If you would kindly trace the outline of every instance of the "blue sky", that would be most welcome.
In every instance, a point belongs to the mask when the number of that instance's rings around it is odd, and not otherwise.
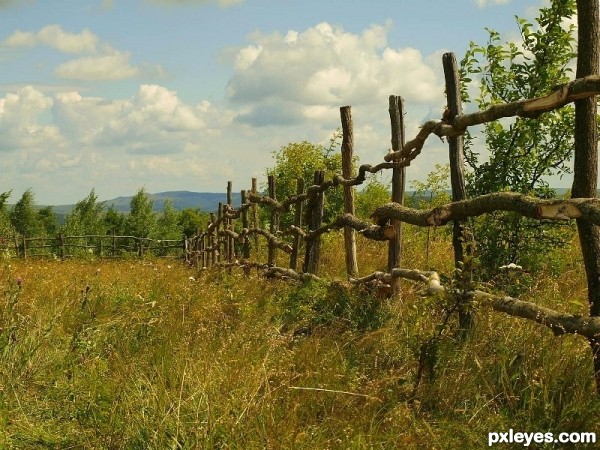
[[[0,133],[0,152],[4,160],[1,191],[13,190],[11,201],[16,201],[25,189],[32,188],[39,204],[73,203],[83,198],[94,188],[101,199],[132,194],[143,186],[149,193],[170,190],[223,191],[229,179],[237,190],[249,187],[251,176],[261,177],[272,162],[272,152],[288,143],[305,140],[325,144],[339,125],[339,106],[352,105],[355,130],[355,150],[362,163],[380,163],[390,144],[387,98],[392,94],[405,96],[407,137],[413,137],[424,120],[440,117],[445,102],[440,55],[449,50],[462,57],[470,41],[486,42],[485,26],[499,30],[508,40],[518,36],[514,16],[534,17],[543,0],[456,0],[317,1],[261,0],[0,0]],[[423,179],[436,162],[445,162],[446,146],[433,138],[407,172],[409,179]]]

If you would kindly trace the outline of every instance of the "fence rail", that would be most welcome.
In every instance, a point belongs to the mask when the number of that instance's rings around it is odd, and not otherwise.
[[[76,256],[87,255],[92,255],[104,258],[119,258],[129,256],[143,257],[148,254],[160,257],[186,258],[188,254],[187,247],[189,241],[184,236],[180,239],[156,239],[126,235],[122,236],[113,234],[105,235],[83,235],[69,236],[61,234],[54,237],[35,237],[15,236],[11,238],[0,238],[0,248],[7,257],[23,258],[36,257],[55,257],[63,259]]]

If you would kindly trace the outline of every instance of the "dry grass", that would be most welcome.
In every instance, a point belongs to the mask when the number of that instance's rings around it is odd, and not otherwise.
[[[594,395],[589,348],[584,340],[571,336],[556,338],[544,327],[484,310],[478,311],[476,328],[466,342],[458,342],[451,334],[439,344],[435,372],[429,372],[413,395],[421,344],[433,334],[444,313],[439,299],[421,297],[418,287],[407,284],[402,302],[382,302],[363,293],[352,293],[344,284],[296,286],[280,282],[209,271],[201,272],[173,261],[35,261],[6,261],[0,271],[0,448],[181,449],[205,448],[382,449],[472,449],[485,447],[489,431],[600,431],[597,418],[600,404]],[[524,296],[562,310],[585,313],[585,285],[576,247],[555,256],[562,261],[559,275],[548,274]],[[324,276],[343,277],[344,262],[335,233],[323,241]],[[384,244],[359,241],[361,274],[383,267],[387,250]],[[428,265],[448,274],[451,248],[440,232]],[[425,268],[423,236],[408,235],[406,260],[414,267]]]

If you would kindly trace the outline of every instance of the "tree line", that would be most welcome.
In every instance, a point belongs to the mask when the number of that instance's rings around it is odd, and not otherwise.
[[[129,214],[116,211],[112,205],[107,207],[104,202],[99,201],[94,189],[83,199],[76,203],[71,212],[67,214],[63,224],[59,224],[52,206],[40,207],[36,205],[34,192],[30,189],[26,190],[18,201],[11,207],[6,203],[12,192],[10,191],[0,194],[0,236],[6,239],[15,235],[27,237],[54,237],[59,234],[72,236],[95,235],[129,235],[143,238],[160,239],[180,239],[184,236],[194,236],[198,229],[205,225],[209,218],[209,214],[197,208],[187,208],[180,211],[174,208],[172,201],[168,200],[164,202],[162,211],[154,212],[154,202],[143,187],[131,198]]]

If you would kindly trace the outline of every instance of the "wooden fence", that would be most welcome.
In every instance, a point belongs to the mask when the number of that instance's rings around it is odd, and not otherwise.
[[[185,258],[188,254],[187,245],[189,241],[184,237],[176,240],[170,239],[155,239],[132,236],[122,236],[113,234],[105,235],[95,235],[67,236],[62,233],[55,237],[35,237],[15,236],[11,238],[0,238],[0,249],[6,257],[28,258],[33,257],[54,257],[63,259],[75,256],[88,255],[103,258],[120,258],[128,256],[142,257],[149,255],[164,257]]]
[[[268,177],[268,195],[260,195],[257,190],[257,179],[252,179],[251,189],[241,191],[241,205],[234,207],[231,201],[232,183],[227,183],[227,203],[220,205],[217,214],[213,214],[206,228],[197,236],[187,241],[190,257],[202,267],[220,266],[230,271],[237,265],[247,272],[250,267],[262,269],[265,276],[299,280],[314,280],[319,278],[321,235],[335,229],[344,229],[346,272],[351,283],[385,283],[396,295],[400,295],[398,280],[404,278],[427,284],[429,293],[443,293],[459,297],[467,304],[477,297],[479,303],[510,315],[526,318],[551,328],[555,334],[576,333],[596,340],[600,335],[600,317],[584,317],[565,314],[518,299],[490,294],[477,290],[467,282],[461,290],[442,285],[436,272],[402,268],[402,223],[426,227],[442,225],[454,221],[453,244],[455,265],[459,266],[472,249],[471,236],[465,222],[468,218],[499,210],[515,212],[534,219],[565,220],[578,218],[600,226],[600,202],[594,198],[562,200],[543,200],[505,191],[466,200],[463,166],[462,138],[468,127],[507,117],[534,118],[572,102],[600,94],[600,75],[591,75],[559,86],[543,97],[490,106],[487,110],[469,114],[462,114],[459,79],[455,55],[448,53],[443,56],[443,66],[446,80],[447,108],[442,119],[426,122],[413,140],[405,141],[403,100],[393,95],[389,100],[392,148],[377,165],[362,164],[356,175],[352,175],[353,131],[350,106],[339,108],[344,139],[341,148],[343,172],[325,181],[323,172],[315,172],[313,183],[308,187],[298,179],[296,195],[281,200],[275,197],[275,176]],[[432,134],[447,138],[451,171],[452,203],[429,210],[418,210],[403,206],[406,168],[419,156],[428,138]],[[367,173],[375,173],[392,169],[392,201],[376,208],[369,222],[355,216],[353,187],[364,183]],[[360,277],[357,263],[355,238],[356,232],[371,240],[389,241],[387,272],[376,272]],[[337,188],[343,188],[345,214],[327,223],[323,223],[324,198],[327,192]],[[250,239],[263,236],[268,246],[266,261],[251,255]],[[257,207],[269,209],[269,230],[259,228]],[[294,223],[286,229],[279,229],[280,214],[294,211]],[[468,326],[472,321],[467,308],[458,308],[460,325]],[[289,263],[283,266],[275,266],[276,256],[280,251],[289,255]],[[575,177],[587,175],[575,173]]]

